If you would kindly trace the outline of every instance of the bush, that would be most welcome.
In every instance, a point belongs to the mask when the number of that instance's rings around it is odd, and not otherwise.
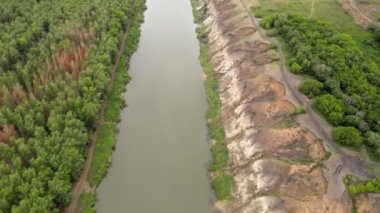
[[[363,138],[360,132],[356,128],[352,127],[338,127],[333,130],[332,135],[334,141],[340,144],[348,146],[357,147],[361,145],[363,141]]]
[[[320,113],[326,117],[328,121],[335,125],[337,125],[343,122],[344,118],[344,105],[342,100],[340,100],[329,94],[324,95],[317,98],[317,99],[315,103],[315,107]]]
[[[293,62],[290,66],[290,71],[296,74],[298,74],[302,73],[302,66],[296,62]]]
[[[312,79],[308,79],[304,81],[299,85],[299,90],[310,98],[313,98],[317,96],[321,95],[322,91],[324,87],[323,83],[322,83],[317,80]]]
[[[273,26],[273,22],[274,18],[273,16],[265,16],[260,22],[260,24],[264,29],[268,29],[272,27]]]

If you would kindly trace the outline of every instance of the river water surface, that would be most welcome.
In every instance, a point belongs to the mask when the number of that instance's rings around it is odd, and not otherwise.
[[[202,76],[202,69],[198,60],[199,52],[191,10],[190,0],[147,0],[148,9],[145,13],[145,22],[142,26],[142,33],[138,50],[132,58],[130,72],[132,80],[127,87],[127,91],[124,95],[128,106],[121,114],[121,122],[118,126],[117,145],[108,174],[97,190],[99,200],[96,206],[97,211],[103,213],[214,213],[212,205],[213,195],[207,174],[207,167],[210,157],[205,114],[207,109],[207,105]]]

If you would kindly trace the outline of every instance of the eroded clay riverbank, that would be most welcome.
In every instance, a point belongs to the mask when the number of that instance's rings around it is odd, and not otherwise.
[[[231,161],[229,170],[234,179],[233,194],[235,198],[234,202],[220,202],[215,205],[226,212],[350,212],[350,204],[340,174],[334,175],[335,170],[323,169],[328,154],[323,142],[307,127],[311,127],[305,122],[298,123],[295,113],[299,103],[284,82],[279,63],[280,55],[271,41],[260,33],[258,28],[247,9],[252,5],[253,1],[227,0],[222,1],[214,0],[201,1],[201,11],[204,26],[207,32],[208,42],[210,53],[210,59],[218,76],[219,86],[218,90],[222,104],[222,118]]]

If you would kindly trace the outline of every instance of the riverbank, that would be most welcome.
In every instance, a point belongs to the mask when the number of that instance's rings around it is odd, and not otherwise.
[[[84,170],[84,179],[80,185],[78,182],[74,188],[79,188],[72,193],[74,193],[72,203],[66,210],[68,212],[95,212],[94,206],[96,201],[96,188],[100,183],[102,179],[106,174],[110,163],[110,160],[115,143],[116,125],[119,120],[120,110],[124,107],[125,103],[122,94],[126,85],[130,79],[128,75],[129,61],[132,54],[136,50],[140,35],[140,26],[143,21],[143,13],[146,8],[145,5],[145,0],[134,0],[135,13],[133,18],[129,23],[120,45],[119,53],[115,62],[113,74],[109,85],[106,99],[104,100],[102,109],[100,113],[97,133],[92,140],[96,141],[90,146],[86,163]]]
[[[205,77],[205,85],[208,102],[208,111],[207,116],[208,122],[209,134],[212,144],[211,152],[212,154],[212,161],[210,164],[209,169],[211,173],[212,181],[212,186],[214,189],[218,200],[232,200],[231,191],[233,180],[227,169],[229,161],[229,156],[225,141],[225,134],[220,116],[221,114],[221,104],[217,90],[218,84],[217,78],[213,72],[213,67],[209,60],[209,47],[207,43],[207,35],[205,31],[206,29],[202,26],[201,19],[201,13],[196,9],[200,7],[198,0],[192,0],[193,13],[195,22],[198,24],[197,33],[197,37],[199,41],[200,52],[199,59],[204,71]]]
[[[234,184],[232,185],[231,194],[234,198],[232,202],[217,202],[216,204],[223,212],[240,211],[271,211],[289,209],[300,211],[311,211],[316,208],[329,212],[347,212],[349,207],[349,200],[345,191],[344,184],[336,184],[332,181],[339,179],[339,175],[333,175],[334,171],[323,169],[323,165],[328,158],[328,153],[319,139],[303,123],[299,123],[297,109],[302,107],[296,97],[285,83],[282,75],[283,56],[277,50],[277,46],[261,34],[261,30],[247,8],[251,6],[249,1],[229,0],[221,2],[211,0],[201,2],[202,6],[197,8],[200,12],[201,16],[200,20],[204,29],[200,31],[200,39],[208,42],[210,62],[218,82],[215,89],[218,93],[221,103],[221,118],[225,132],[228,151],[230,158],[226,169],[232,175]]]

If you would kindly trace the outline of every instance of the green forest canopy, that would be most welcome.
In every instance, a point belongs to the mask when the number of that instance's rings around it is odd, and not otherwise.
[[[133,1],[115,0],[104,1],[100,0],[79,1],[73,0],[26,0],[22,1],[10,0],[0,3],[0,149],[0,212],[56,212],[69,203],[72,183],[79,175],[83,166],[85,152],[91,130],[95,127],[99,109],[109,80],[120,37],[133,12]]]

